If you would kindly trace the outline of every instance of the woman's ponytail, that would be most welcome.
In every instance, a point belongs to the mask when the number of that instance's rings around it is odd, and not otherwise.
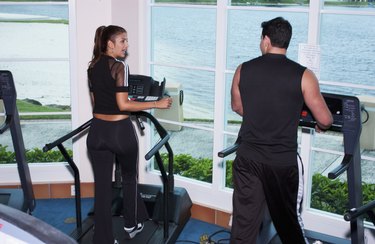
[[[94,45],[92,58],[90,62],[89,63],[89,68],[93,68],[92,67],[99,59],[102,53],[102,47],[101,43],[103,30],[105,29],[105,26],[101,26],[96,29],[94,40]]]

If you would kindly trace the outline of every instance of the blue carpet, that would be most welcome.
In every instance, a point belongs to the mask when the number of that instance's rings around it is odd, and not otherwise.
[[[75,200],[73,199],[40,199],[36,200],[36,207],[33,212],[33,216],[40,219],[67,234],[70,234],[76,227],[75,216]],[[229,238],[229,233],[222,227],[195,219],[190,219],[185,226],[178,239],[176,242],[180,244],[189,243],[210,243],[206,241],[208,240],[214,241],[212,243],[228,243],[230,242],[225,240]],[[93,206],[93,198],[85,198],[81,199],[82,215],[83,220]]]
[[[35,217],[42,220],[63,232],[69,234],[76,228],[76,224],[75,201],[73,197],[68,199],[40,199],[36,200],[36,207],[32,214]],[[82,198],[81,203],[81,208],[82,212],[81,216],[82,220],[87,216],[88,212],[92,209],[93,205],[93,198]]]
[[[205,222],[195,219],[191,218],[187,223],[184,228],[177,240],[177,243],[215,243],[229,243],[229,239],[230,235],[227,230],[222,227]]]

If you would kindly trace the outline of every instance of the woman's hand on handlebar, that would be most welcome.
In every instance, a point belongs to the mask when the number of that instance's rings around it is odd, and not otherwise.
[[[169,109],[171,107],[172,103],[172,98],[168,97],[164,98],[160,99],[162,100],[156,101],[154,103],[154,107],[160,109]]]

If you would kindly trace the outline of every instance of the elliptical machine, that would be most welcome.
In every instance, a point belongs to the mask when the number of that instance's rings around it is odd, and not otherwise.
[[[148,243],[152,244],[163,243],[175,243],[175,242],[191,215],[190,211],[192,202],[187,192],[184,188],[174,186],[173,167],[173,152],[168,141],[170,137],[168,133],[161,125],[155,117],[147,112],[142,111],[130,113],[142,131],[145,129],[143,122],[142,117],[149,120],[153,125],[160,137],[160,141],[145,155],[145,159],[148,160],[154,157],[161,173],[162,186],[139,184],[138,188],[142,197],[146,204],[151,220],[145,222],[144,230],[132,239],[125,242],[128,243]],[[45,152],[55,147],[59,149],[73,171],[75,188],[76,211],[77,227],[70,235],[79,243],[91,243],[93,234],[93,212],[92,210],[82,222],[81,215],[81,201],[79,169],[64,147],[63,142],[84,133],[91,124],[91,119],[78,128],[51,143],[46,144],[43,150]],[[124,239],[123,221],[121,216],[122,210],[122,202],[121,179],[120,169],[116,165],[115,174],[115,182],[113,182],[113,189],[112,212],[116,239],[120,240]],[[152,78],[145,76],[129,76],[129,82],[130,90],[136,94],[128,93],[136,99],[143,101],[149,97],[148,93],[152,92],[151,97],[155,94],[155,88],[164,89],[164,85],[158,86],[153,82]],[[168,155],[168,165],[166,170],[161,156],[159,150],[164,146]],[[148,80],[152,82],[153,89],[147,88]]]

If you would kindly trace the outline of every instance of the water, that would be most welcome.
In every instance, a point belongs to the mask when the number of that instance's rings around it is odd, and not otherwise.
[[[0,7],[0,15],[1,13],[12,14],[16,14],[37,15],[46,16],[54,18],[63,19],[67,20],[69,15],[68,7],[67,4],[24,4],[20,5],[16,4],[17,5],[7,4],[1,4]]]
[[[152,62],[192,66],[203,66],[209,70],[193,70],[153,65],[152,74],[157,80],[165,77],[168,81],[181,83],[185,94],[184,105],[184,118],[214,119],[214,110],[216,31],[216,10],[209,8],[202,9],[190,8],[176,8],[154,7],[152,11],[152,36],[151,43],[153,47]],[[10,69],[14,75],[19,99],[28,98],[37,100],[44,104],[55,104],[70,105],[68,25],[59,24],[25,23],[0,23],[0,32],[8,34],[0,36],[1,58],[34,58],[59,59],[58,61],[0,62],[0,69]],[[375,29],[372,16],[360,16],[333,14],[324,14],[322,21],[321,51],[322,49],[320,80],[344,82],[362,85],[374,86],[375,70],[374,66],[375,48],[368,40],[375,40]],[[228,97],[233,72],[237,65],[249,59],[259,56],[260,25],[262,21],[281,15],[292,23],[294,33],[288,52],[288,57],[297,61],[298,53],[298,44],[307,42],[308,13],[231,10],[228,14],[228,40],[225,48],[227,55],[225,81],[226,93]],[[68,5],[0,5],[0,13],[36,15],[57,18],[68,19]],[[375,95],[375,90],[347,88],[323,85],[322,91],[356,95],[360,94]],[[228,99],[224,98],[227,105],[227,114],[230,119],[237,119],[235,115],[230,112]]]
[[[192,66],[203,66],[208,70],[193,70],[153,65],[152,74],[158,81],[164,77],[169,81],[182,83],[184,94],[184,118],[214,119],[214,104],[216,48],[216,9],[174,8],[155,7],[152,11],[152,43],[153,48],[152,61],[162,63]],[[37,100],[44,104],[53,104],[70,105],[68,25],[60,24],[26,23],[0,23],[0,58],[5,59],[17,58],[22,59],[42,58],[47,59],[59,59],[55,61],[27,61],[18,62],[0,61],[0,69],[12,70],[16,82],[18,98],[29,98]],[[320,76],[322,80],[344,82],[356,84],[374,86],[375,70],[374,66],[375,46],[368,40],[375,40],[375,28],[373,24],[373,17],[330,14],[324,14],[321,42],[322,55]],[[287,56],[296,61],[298,56],[298,43],[307,43],[308,13],[297,13],[230,10],[228,16],[228,39],[225,49],[227,54],[226,63],[225,84],[219,84],[226,87],[225,105],[228,119],[240,120],[240,118],[230,111],[229,90],[234,69],[242,62],[260,55],[259,47],[260,25],[262,21],[281,15],[292,23],[294,33]],[[184,127],[182,131],[171,134],[171,144],[176,154],[186,153],[197,157],[212,158],[213,139],[211,132]],[[41,122],[25,121],[22,125],[26,147],[30,149],[43,147],[45,143],[50,142],[71,131],[70,121]],[[44,16],[48,18],[57,18],[68,19],[68,5],[34,5],[10,6],[0,4],[0,18],[2,13]],[[361,94],[375,95],[375,90],[356,89],[322,86],[323,91],[356,95]],[[373,162],[365,162],[365,169],[371,174],[365,174],[364,180],[373,182],[372,170]],[[9,131],[0,137],[0,143],[12,149]],[[340,143],[329,141],[317,143],[321,145],[340,145],[338,150],[342,149]],[[226,131],[238,132],[238,125],[228,125]],[[235,140],[235,136],[227,136],[228,144]],[[318,164],[315,170],[320,171],[325,165]],[[40,135],[40,131],[50,131],[45,135]],[[207,127],[213,125],[210,123],[200,125]],[[67,148],[71,149],[71,142],[67,142]],[[332,162],[330,158],[323,162]],[[369,152],[370,156],[375,156]]]

